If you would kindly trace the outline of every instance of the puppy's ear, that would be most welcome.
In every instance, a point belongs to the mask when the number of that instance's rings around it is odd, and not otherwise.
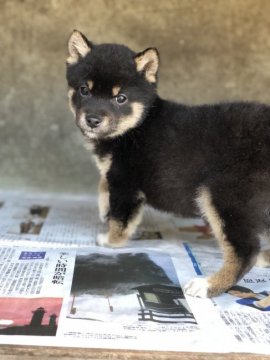
[[[157,74],[159,63],[159,56],[158,52],[156,48],[149,48],[135,56],[135,61],[138,73],[139,72],[143,72],[147,81],[151,83],[155,83],[157,80]]]
[[[80,32],[78,30],[74,30],[71,35],[68,44],[69,56],[67,59],[67,64],[74,64],[81,58],[85,57],[91,50],[92,45],[90,41]]]

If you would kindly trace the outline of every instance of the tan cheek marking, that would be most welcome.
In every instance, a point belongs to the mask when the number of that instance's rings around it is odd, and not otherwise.
[[[94,83],[92,80],[88,80],[90,81],[87,81],[88,87],[90,91],[93,89]]]
[[[112,96],[117,96],[120,92],[120,86],[114,86],[112,89]]]
[[[75,90],[71,88],[69,88],[68,91],[68,95],[69,105],[70,109],[74,116],[76,116],[76,111],[72,101],[72,98],[75,92]]]
[[[103,116],[102,123],[101,122],[101,127],[102,129],[106,129],[109,125],[110,121],[110,118],[107,116]]]
[[[220,246],[223,250],[223,255],[224,263],[219,271],[208,278],[208,282],[210,286],[208,296],[214,296],[219,294],[225,291],[235,283],[241,274],[243,270],[243,263],[238,257],[233,247],[229,242],[226,237],[223,231],[223,223],[216,210],[212,202],[211,195],[207,188],[203,188],[199,190],[199,195],[196,200],[202,214],[207,220],[211,226],[214,234],[218,241]]]
[[[140,103],[135,102],[131,105],[132,109],[132,113],[130,115],[120,118],[119,123],[116,130],[107,137],[113,137],[124,134],[126,131],[130,129],[135,127],[141,118],[144,108],[142,104]]]

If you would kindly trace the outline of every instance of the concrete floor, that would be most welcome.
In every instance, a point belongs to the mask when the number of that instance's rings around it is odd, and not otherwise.
[[[0,0],[0,44],[1,48],[0,67],[0,188],[32,189],[50,191],[86,192],[95,191],[97,179],[97,171],[92,163],[90,154],[84,149],[82,139],[75,125],[67,106],[65,74],[66,43],[70,33],[75,28],[79,29],[95,42],[113,42],[124,43],[136,51],[140,51],[149,46],[157,46],[161,55],[160,84],[160,94],[164,97],[191,104],[232,100],[256,100],[270,104],[270,0],[147,0],[134,1],[121,0]]]

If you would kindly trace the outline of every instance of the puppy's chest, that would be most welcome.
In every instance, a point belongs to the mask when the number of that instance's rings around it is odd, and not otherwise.
[[[129,152],[121,151],[123,152],[111,152],[99,154],[94,154],[93,157],[100,174],[101,178],[105,178],[111,183],[125,183],[125,186],[131,185],[139,179],[142,174],[141,167],[138,162],[137,157]]]

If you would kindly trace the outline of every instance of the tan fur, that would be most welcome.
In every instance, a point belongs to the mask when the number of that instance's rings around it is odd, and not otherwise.
[[[106,156],[102,158],[97,157],[99,156],[93,155],[101,177],[100,178],[98,189],[99,194],[98,199],[99,214],[101,221],[103,221],[104,222],[109,211],[109,194],[108,183],[106,177],[107,174],[111,166],[112,160],[111,155]]]
[[[110,120],[110,118],[109,117],[105,115],[104,117],[103,115],[101,126],[101,128],[105,128],[105,129],[109,126]]]
[[[141,117],[144,109],[143,105],[140,103],[135,102],[131,104],[132,110],[132,111],[131,115],[121,117],[119,121],[119,123],[117,129],[108,136],[110,137],[114,137],[120,135],[124,133],[129,129],[134,128],[137,124]]]
[[[112,219],[110,219],[109,222],[109,228],[108,241],[109,245],[115,247],[122,246],[127,242],[128,238],[128,236],[123,227],[123,224],[119,221]]]
[[[270,249],[266,250],[264,250],[260,252],[257,258],[256,265],[256,266],[261,267],[270,267]]]
[[[129,238],[136,230],[142,219],[144,206],[145,202],[145,195],[143,194],[144,193],[140,191],[137,193],[137,197],[141,202],[141,204],[135,212],[129,222],[127,228]]]
[[[88,80],[87,82],[89,90],[91,91],[93,89],[94,83],[92,80]]]
[[[223,231],[223,225],[222,221],[217,212],[212,202],[211,195],[207,188],[202,188],[199,190],[199,194],[197,198],[197,203],[203,215],[209,223],[212,229],[214,234],[223,250],[223,255],[224,263],[221,269],[216,273],[208,278],[209,289],[208,292],[208,296],[214,296],[219,294],[225,291],[235,283],[241,274],[242,265],[243,265],[241,261],[238,257],[233,247],[226,238],[226,237]]]
[[[223,225],[222,221],[217,213],[215,208],[214,208],[209,190],[206,188],[200,188],[197,199],[196,200],[198,206],[202,214],[207,220],[210,224],[215,237],[217,238],[220,243],[223,243],[225,236],[223,232]]]
[[[137,71],[145,71],[145,76],[147,81],[151,83],[155,83],[156,81],[156,76],[159,64],[159,61],[158,56],[155,50],[153,49],[149,49],[149,50],[145,52],[141,55],[136,57],[135,60],[137,67]]]
[[[255,265],[259,267],[270,267],[270,249],[265,249],[267,250],[262,250],[258,255],[257,260]],[[269,231],[265,231],[264,233],[258,235],[261,242],[270,242],[270,235]]]
[[[229,288],[235,284],[239,277],[242,273],[242,269],[243,265],[241,260],[237,256],[235,252],[233,247],[225,240],[222,245],[223,251],[224,252],[223,257],[224,263],[221,269],[216,273],[208,278],[209,287],[208,294],[209,297],[215,296],[225,291]]]
[[[70,109],[74,116],[76,116],[76,111],[74,105],[73,107],[72,98],[73,94],[74,96],[75,91],[74,89],[70,87],[68,90],[68,95],[69,105]]]
[[[84,57],[88,54],[91,50],[88,45],[83,38],[80,32],[76,30],[74,30],[70,37],[68,44],[69,55],[71,55],[66,59],[67,64],[74,64],[78,62],[79,58],[79,56]]]
[[[118,221],[114,219],[110,219],[109,224],[108,244],[111,246],[116,247],[123,246],[134,233],[135,232],[137,227],[140,223],[142,219],[145,200],[145,195],[141,192],[139,192],[137,196],[138,196],[140,200],[142,200],[141,204],[138,207],[129,221],[126,227],[123,226],[123,223]]]
[[[110,168],[112,162],[112,158],[111,155],[108,155],[102,158],[100,158],[95,155],[93,155],[98,169],[100,172],[101,177],[105,177]]]
[[[105,177],[101,177],[99,183],[98,189],[99,195],[98,199],[99,213],[101,221],[104,222],[106,219],[106,217],[108,214],[110,206],[109,205],[109,188],[107,179]]]
[[[93,139],[97,136],[95,132],[92,132],[86,122],[86,115],[85,111],[81,110],[79,110],[77,114],[77,122],[79,126],[84,132],[84,136],[89,139]],[[105,132],[109,125],[110,119],[108,116],[103,116],[101,125],[101,129],[105,130]],[[97,161],[100,161],[95,156],[95,155],[93,156],[97,164]],[[88,146],[91,151],[91,145],[86,145],[87,148]]]
[[[121,88],[119,87],[121,86],[114,86],[112,89],[112,96],[117,96],[119,93]]]

